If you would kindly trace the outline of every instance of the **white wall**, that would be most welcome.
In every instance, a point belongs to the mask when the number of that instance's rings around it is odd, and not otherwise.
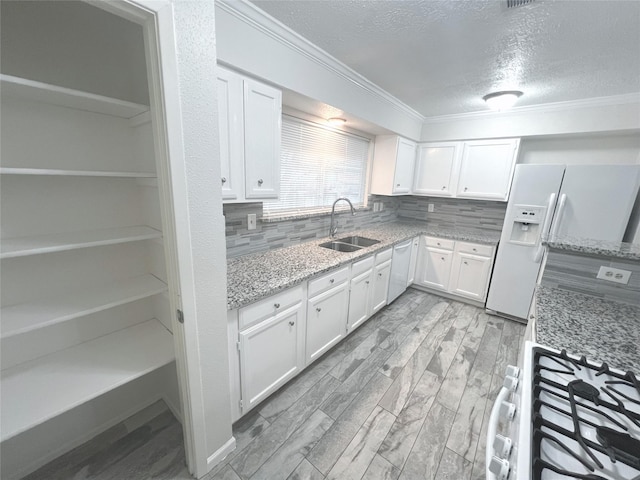
[[[547,164],[551,163],[564,164],[622,164],[629,165],[640,164],[640,134],[621,134],[619,135],[602,135],[561,137],[557,136],[552,136],[544,138],[524,138],[521,142],[518,163],[529,164]]]
[[[149,104],[142,32],[142,27],[82,2],[72,1],[1,1],[1,11],[0,42],[3,46],[1,58],[2,73],[95,93],[144,104]],[[40,35],[32,35],[35,30]]]

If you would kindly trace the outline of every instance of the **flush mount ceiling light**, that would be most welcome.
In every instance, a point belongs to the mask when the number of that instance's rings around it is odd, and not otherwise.
[[[520,91],[501,91],[499,92],[495,92],[485,95],[483,99],[491,109],[500,111],[501,110],[506,110],[512,107],[518,99],[524,93]]]
[[[327,119],[327,122],[332,125],[336,126],[340,125],[344,125],[347,121],[346,119],[337,117],[334,117]]]

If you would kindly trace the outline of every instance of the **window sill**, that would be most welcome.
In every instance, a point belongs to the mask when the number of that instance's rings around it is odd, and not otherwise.
[[[260,220],[264,223],[273,223],[292,220],[300,220],[313,218],[326,217],[331,216],[331,208],[330,208],[305,212],[287,212],[267,214],[263,215]],[[361,212],[368,212],[373,210],[372,206],[355,206],[356,215]],[[347,208],[341,207],[336,209],[336,214],[348,213],[351,209]]]

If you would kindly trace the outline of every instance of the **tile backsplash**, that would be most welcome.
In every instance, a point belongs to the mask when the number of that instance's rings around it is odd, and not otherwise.
[[[406,196],[400,197],[400,205],[398,209],[398,219],[414,219],[428,221],[431,225],[447,227],[458,227],[468,229],[472,229],[496,231],[501,232],[507,207],[507,202],[431,197]],[[428,204],[433,204],[434,212],[428,213]]]
[[[263,213],[262,203],[244,203],[242,204],[225,204],[222,209],[225,216],[227,253],[228,258],[294,245],[328,236],[330,223],[330,215],[326,214],[309,218],[289,219],[278,221],[261,221]],[[359,228],[365,228],[397,220],[398,197],[371,196],[369,200],[369,208],[358,210],[354,217],[348,212],[336,213],[336,221],[340,231],[345,232]],[[247,214],[256,214],[258,219],[256,230],[247,230]],[[384,203],[384,209],[380,212],[373,212],[372,206],[374,201]]]
[[[640,261],[606,257],[597,257],[572,253],[561,250],[550,249],[541,281],[542,285],[585,294],[634,305],[640,305]],[[599,269],[603,265],[633,272],[627,285],[596,279]]]

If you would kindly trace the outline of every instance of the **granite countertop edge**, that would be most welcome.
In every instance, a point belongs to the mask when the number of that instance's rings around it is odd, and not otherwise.
[[[227,264],[227,281],[228,285],[227,304],[228,311],[240,308],[312,279],[325,273],[376,253],[419,235],[430,235],[441,238],[496,246],[499,240],[499,232],[481,232],[455,227],[449,228],[417,223],[396,222],[352,231],[339,232],[337,238],[358,235],[379,240],[378,244],[353,252],[337,252],[318,246],[331,238],[326,237],[301,244],[228,259]]]
[[[538,285],[536,289],[536,302],[537,316],[535,326],[536,342],[559,350],[564,349],[575,355],[585,355],[588,359],[600,362],[606,362],[609,366],[624,370],[640,371],[640,307],[580,293],[548,286]]]

